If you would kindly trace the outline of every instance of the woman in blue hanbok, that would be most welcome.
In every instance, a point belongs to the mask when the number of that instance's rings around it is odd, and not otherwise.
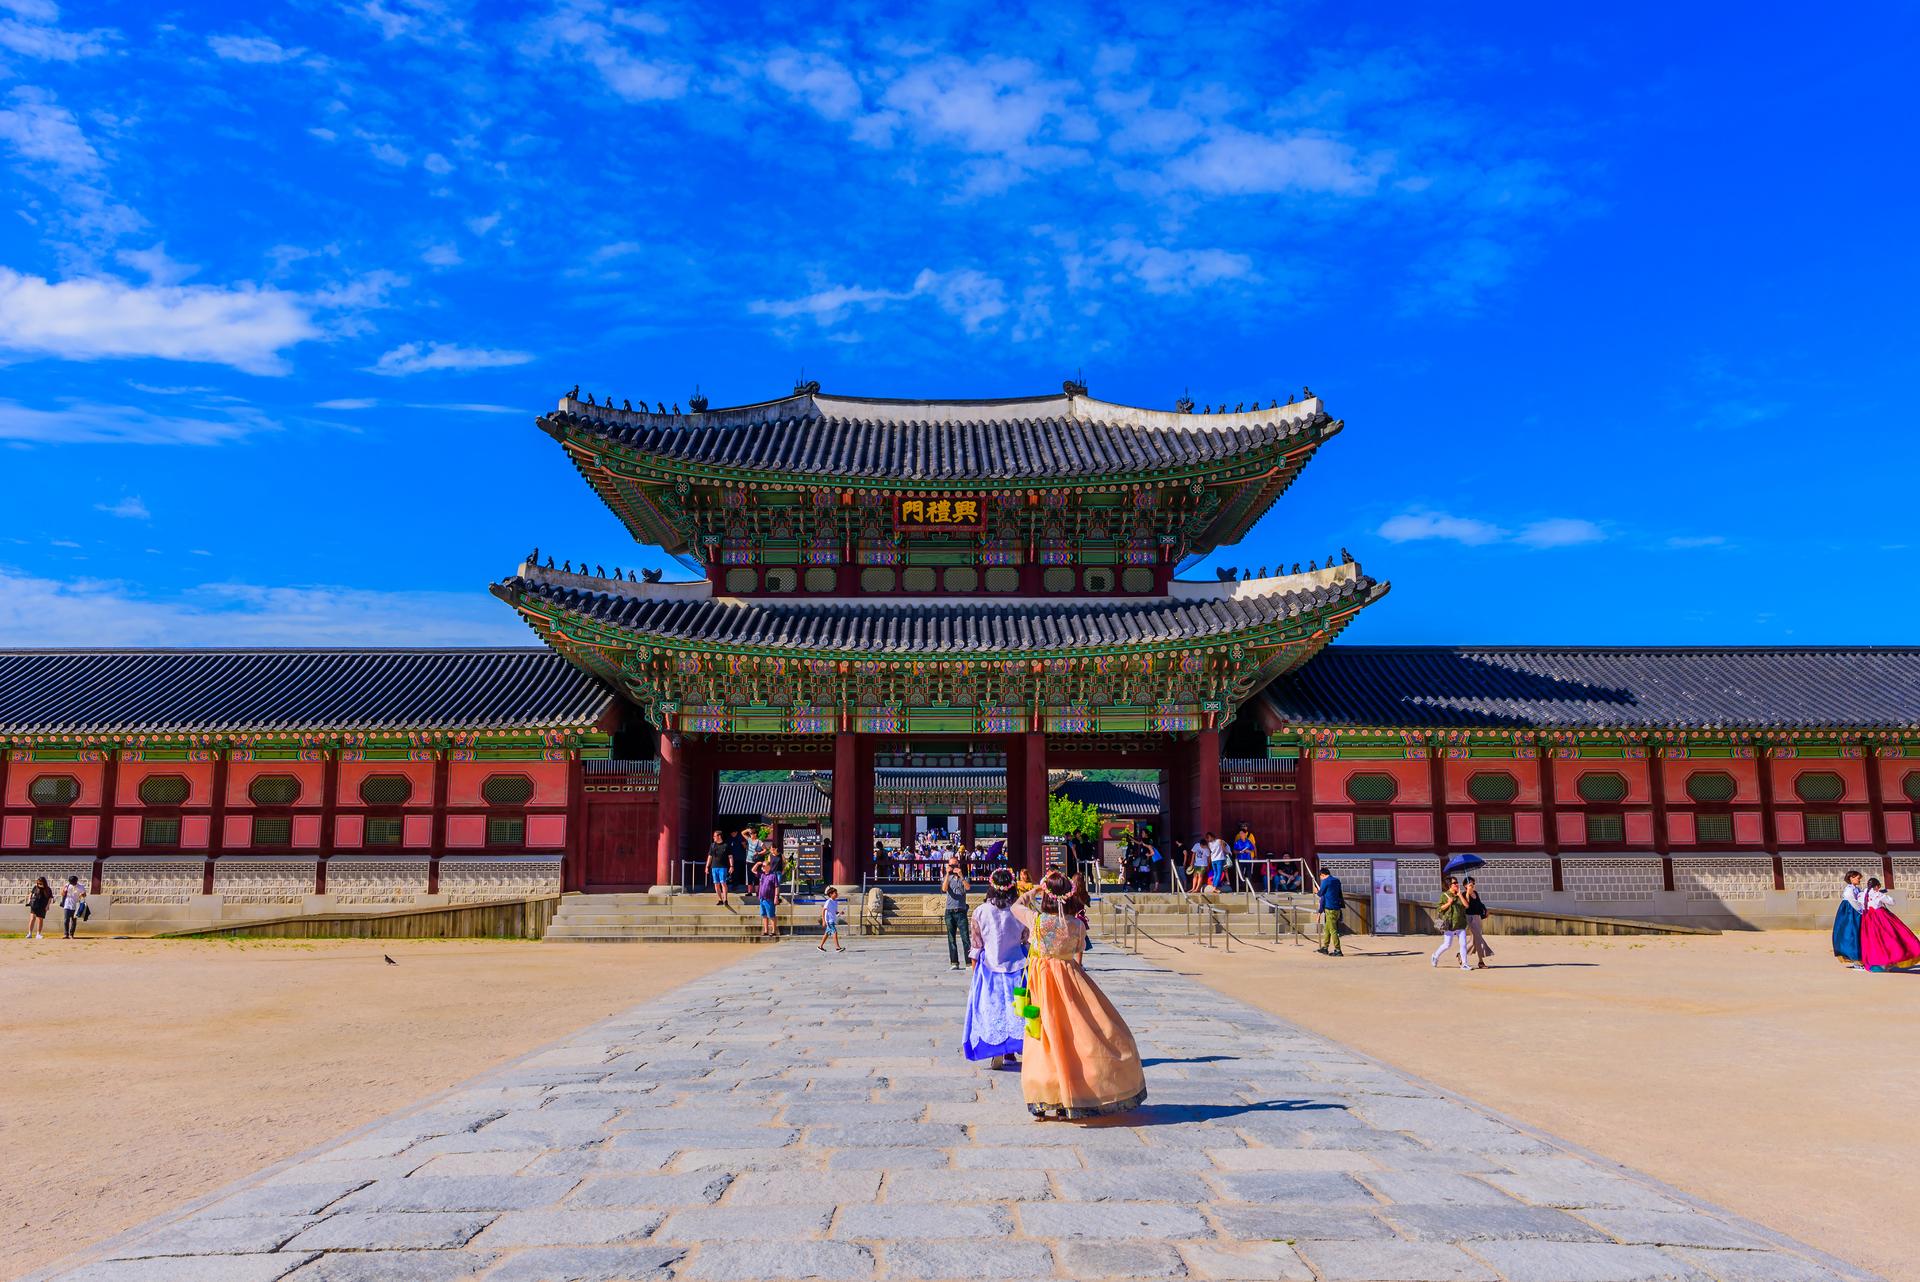
[[[1866,906],[1861,872],[1851,869],[1845,875],[1841,902],[1837,908],[1832,930],[1832,948],[1836,958],[1853,963],[1861,962],[1861,930],[1863,915]]]
[[[1014,873],[1002,866],[990,874],[986,899],[971,915],[969,959],[972,972],[962,1051],[971,1060],[987,1059],[997,1069],[1023,1050],[1024,1023],[1014,1000],[1014,989],[1023,985],[1028,952],[1026,928],[1011,908],[1017,893]]]

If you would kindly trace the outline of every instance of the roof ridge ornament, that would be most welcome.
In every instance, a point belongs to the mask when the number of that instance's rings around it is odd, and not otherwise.
[[[696,382],[696,388],[688,403],[691,411],[696,414],[703,413],[707,410],[709,403],[708,399],[702,394],[699,384]]]
[[[1190,389],[1184,388],[1180,398],[1175,402],[1175,413],[1191,415],[1194,411],[1195,404],[1190,394]]]
[[[1063,393],[1069,396],[1076,396],[1085,397],[1089,395],[1087,384],[1079,376],[1079,371],[1076,371],[1076,378],[1065,380],[1062,385]]]

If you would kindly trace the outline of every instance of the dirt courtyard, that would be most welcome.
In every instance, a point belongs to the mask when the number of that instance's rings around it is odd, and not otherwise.
[[[1493,969],[1463,975],[1456,960],[1427,965],[1437,937],[1349,938],[1344,959],[1321,957],[1308,945],[1281,944],[1266,953],[1236,944],[1231,955],[1176,939],[1181,954],[1147,945],[1147,955],[1216,988],[1531,1125],[1892,1279],[1920,1277],[1920,1187],[1909,1174],[1920,1136],[1913,1091],[1920,1059],[1920,975],[1869,974],[1834,962],[1825,933],[1791,931],[1698,937],[1578,938],[1493,937]]]
[[[13,1278],[422,1098],[743,956],[741,946],[720,944],[614,945],[478,941],[29,941],[0,939],[0,989],[7,997],[0,1044],[7,1082],[0,1094],[0,1276]]]

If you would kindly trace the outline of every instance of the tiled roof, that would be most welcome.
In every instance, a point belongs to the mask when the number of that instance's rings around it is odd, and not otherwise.
[[[1102,781],[1081,779],[1068,781],[1055,791],[1064,798],[1090,805],[1103,814],[1122,817],[1155,816],[1161,813],[1161,786],[1159,780],[1139,781]]]
[[[933,794],[980,792],[1003,792],[1005,788],[1005,769],[992,767],[941,768],[908,767],[884,767],[876,770],[875,791]]]
[[[1920,648],[1713,648],[1399,647],[1335,645],[1268,687],[1264,695],[1282,718],[1293,724],[1386,727],[1524,727],[1600,729],[1920,728]]]
[[[872,653],[1037,650],[1198,640],[1283,621],[1328,607],[1365,604],[1385,589],[1358,571],[1295,591],[1109,602],[1075,597],[1054,602],[939,601],[921,605],[880,599],[781,602],[724,598],[689,600],[620,591],[602,592],[516,576],[495,587],[495,594],[510,603],[542,602],[637,635],[730,646]]]
[[[569,397],[540,422],[554,436],[588,433],[655,459],[719,468],[829,477],[878,477],[941,480],[1087,476],[1184,468],[1231,460],[1273,445],[1296,446],[1338,430],[1317,398],[1282,406],[1216,415],[1147,410],[1068,395],[988,401],[904,401],[830,396],[814,393],[751,406],[692,414],[660,414],[587,404]]]
[[[613,698],[596,680],[541,647],[496,649],[0,650],[0,734],[288,733],[307,731],[480,730],[590,728],[608,708]]]
[[[820,780],[790,780],[720,782],[717,786],[716,814],[734,816],[759,816],[765,818],[824,818],[830,814],[830,787]]]

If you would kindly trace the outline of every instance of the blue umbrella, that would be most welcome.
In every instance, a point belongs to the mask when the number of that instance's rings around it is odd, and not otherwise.
[[[1453,874],[1467,871],[1484,866],[1486,862],[1482,857],[1471,854],[1462,854],[1450,859],[1444,869],[1444,874]]]

